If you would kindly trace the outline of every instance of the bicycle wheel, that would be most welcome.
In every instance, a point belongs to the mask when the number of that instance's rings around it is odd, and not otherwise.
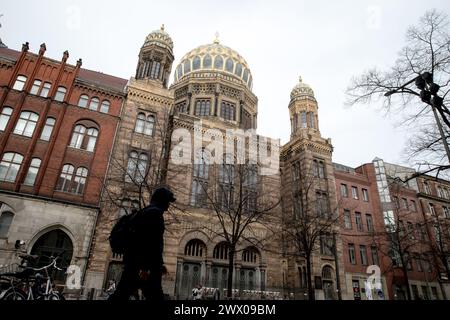
[[[26,294],[17,289],[10,288],[4,294],[1,300],[27,300]]]
[[[59,292],[53,292],[48,296],[48,300],[57,300],[61,301],[65,300],[65,297]]]

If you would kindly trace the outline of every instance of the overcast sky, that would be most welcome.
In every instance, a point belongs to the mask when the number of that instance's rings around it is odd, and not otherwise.
[[[134,75],[139,51],[147,34],[164,24],[174,43],[175,67],[184,54],[196,47],[213,41],[215,32],[219,32],[221,43],[239,52],[249,64],[254,80],[253,90],[259,99],[258,132],[286,143],[291,135],[288,108],[289,96],[300,75],[313,89],[319,104],[319,125],[323,137],[332,139],[334,147],[333,161],[351,166],[355,166],[372,161],[376,155],[386,161],[406,164],[402,153],[408,134],[406,128],[398,128],[399,116],[385,116],[376,105],[349,107],[344,106],[345,97],[344,92],[352,77],[373,66],[388,67],[394,62],[397,53],[404,44],[404,38],[407,27],[416,23],[425,11],[434,8],[450,14],[450,0],[395,1],[252,1],[246,0],[210,1],[148,1],[99,1],[16,0],[3,2],[0,8],[1,39],[9,48],[19,50],[24,42],[29,41],[31,51],[37,52],[41,43],[45,41],[47,48],[46,56],[60,60],[65,49],[70,53],[69,63],[75,64],[78,58],[83,58],[83,67],[125,78]]]

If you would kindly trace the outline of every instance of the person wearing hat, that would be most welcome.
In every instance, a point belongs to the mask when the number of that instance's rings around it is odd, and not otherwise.
[[[164,298],[161,282],[163,273],[165,268],[163,261],[164,233],[165,227],[163,215],[168,209],[171,203],[176,201],[174,194],[167,188],[161,187],[154,190],[151,199],[150,205],[137,212],[130,222],[133,236],[128,247],[123,256],[124,269],[119,283],[116,290],[109,300],[127,300],[141,289],[146,300],[163,300]]]

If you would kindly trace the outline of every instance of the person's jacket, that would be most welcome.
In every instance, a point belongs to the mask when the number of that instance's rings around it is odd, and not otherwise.
[[[163,265],[163,252],[164,240],[163,236],[165,228],[163,215],[164,211],[154,205],[150,205],[137,213],[131,221],[131,226],[133,230],[133,234],[129,249],[124,253],[124,262],[136,264],[142,267],[150,267],[152,266],[159,267]]]

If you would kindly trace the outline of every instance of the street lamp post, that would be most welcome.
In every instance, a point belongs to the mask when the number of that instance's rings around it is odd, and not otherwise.
[[[403,89],[410,84],[414,82],[417,88],[421,90],[419,95],[422,101],[431,106],[434,116],[444,147],[449,162],[450,164],[450,149],[444,132],[442,126],[441,122],[437,113],[436,108],[444,106],[443,103],[443,98],[438,95],[438,93],[440,86],[433,82],[433,75],[429,72],[424,72],[418,76],[396,89],[388,91],[384,95],[388,97],[393,94],[398,92]]]

